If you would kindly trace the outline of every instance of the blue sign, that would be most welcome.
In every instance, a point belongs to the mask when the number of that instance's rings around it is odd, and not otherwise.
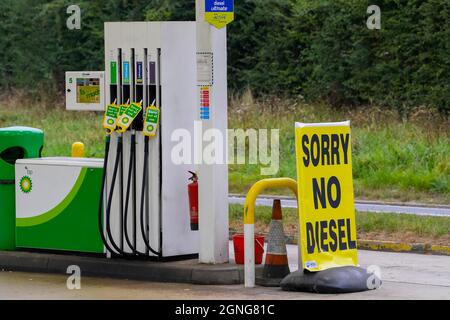
[[[130,82],[130,66],[128,61],[127,61],[123,63],[123,80],[124,84],[129,84]]]
[[[205,21],[209,23],[219,29],[224,27],[233,21],[235,17],[234,12],[234,0],[205,0]]]
[[[137,81],[138,83],[142,83],[143,81],[143,63],[141,62],[137,62]]]
[[[205,9],[206,12],[234,12],[234,0],[206,0],[206,4]]]

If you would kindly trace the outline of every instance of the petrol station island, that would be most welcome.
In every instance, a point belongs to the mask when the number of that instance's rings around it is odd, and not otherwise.
[[[77,265],[87,275],[154,281],[205,284],[243,284],[250,289],[256,285],[281,286],[284,290],[332,293],[363,291],[376,288],[369,285],[373,275],[358,267],[352,172],[350,123],[291,124],[296,134],[297,165],[298,179],[268,179],[256,182],[248,193],[243,214],[244,235],[235,239],[237,264],[229,259],[228,190],[228,168],[226,164],[176,164],[171,160],[173,146],[172,133],[180,128],[196,136],[194,123],[200,122],[204,130],[215,129],[227,134],[227,24],[234,20],[234,1],[197,0],[197,21],[186,22],[105,22],[105,71],[67,71],[66,76],[66,112],[99,111],[105,114],[103,123],[99,123],[105,130],[105,159],[85,159],[82,143],[73,144],[73,156],[69,158],[41,157],[45,142],[45,133],[38,129],[18,127],[0,129],[0,196],[3,204],[0,210],[0,268],[7,270],[64,273],[70,265]],[[265,264],[255,267],[263,255],[264,241],[254,234],[255,200],[266,190],[287,188],[297,197],[299,206],[299,271],[290,273],[287,259],[280,202],[274,200],[273,217],[267,241]],[[204,148],[206,141],[197,141]],[[202,147],[192,153],[204,152]]]

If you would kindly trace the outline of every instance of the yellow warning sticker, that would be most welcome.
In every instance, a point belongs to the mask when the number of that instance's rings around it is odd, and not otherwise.
[[[320,271],[335,267],[348,266],[356,266],[358,262],[357,257],[356,227],[354,202],[352,168],[350,121],[340,123],[316,124],[296,123],[296,147],[299,202],[299,212],[301,247],[303,268],[312,271]]]

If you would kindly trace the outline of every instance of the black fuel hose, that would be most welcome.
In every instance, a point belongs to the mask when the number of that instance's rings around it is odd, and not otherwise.
[[[121,158],[123,146],[122,137],[119,137],[118,140],[116,159],[113,173],[110,190],[107,203],[106,218],[106,231],[112,246],[119,254],[126,257],[129,256],[135,256],[125,252],[117,246],[112,235],[110,222],[111,218],[111,210],[113,197],[115,186],[116,181]],[[122,220],[122,215],[121,218]]]
[[[144,163],[143,178],[141,198],[140,216],[141,228],[142,237],[143,237],[146,248],[151,252],[159,257],[161,257],[161,253],[153,249],[150,244],[149,240],[146,235],[144,219],[144,206],[146,189],[148,181],[148,171],[149,149],[149,137],[145,136],[144,159]]]
[[[134,172],[134,183],[136,179],[135,169],[136,170],[135,164],[136,154],[136,145],[135,147],[136,139],[136,135],[133,133],[131,137],[131,143],[130,158],[128,174],[126,196],[124,213],[125,235],[125,240],[128,245],[132,250],[135,255],[140,256],[148,256],[144,253],[140,252],[136,249],[136,244],[133,244],[130,238],[128,231],[128,209],[130,196],[132,176]],[[135,190],[133,190],[133,198],[136,198]],[[136,228],[134,224],[134,236],[135,238]],[[135,208],[135,205],[132,206]],[[135,221],[136,224],[136,218]]]
[[[102,184],[100,193],[100,197],[98,215],[98,222],[99,232],[103,243],[106,248],[111,254],[118,255],[118,253],[113,250],[109,245],[104,233],[103,222],[103,215],[104,191],[106,183],[107,172],[109,156],[110,145],[111,137],[108,135],[105,140],[105,156],[103,169]]]
[[[123,133],[118,139],[118,148],[120,148],[120,153],[119,176],[119,196],[120,206],[119,210],[120,218],[120,222],[119,226],[120,230],[120,240],[119,244],[121,252],[125,253],[124,252],[124,244],[123,246],[124,238],[124,183],[123,179],[124,179],[123,175],[124,169],[124,163],[123,140]]]

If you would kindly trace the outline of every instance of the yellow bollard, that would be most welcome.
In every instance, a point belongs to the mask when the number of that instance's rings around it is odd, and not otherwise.
[[[84,158],[85,156],[85,147],[83,143],[81,142],[76,142],[72,144],[72,157],[79,158]]]
[[[298,198],[298,188],[297,183],[295,180],[288,178],[276,178],[272,179],[266,179],[259,181],[253,185],[247,195],[244,207],[244,253],[245,261],[244,270],[245,288],[253,288],[255,284],[254,237],[254,216],[256,199],[263,192],[268,189],[272,189],[285,188],[290,189]]]

